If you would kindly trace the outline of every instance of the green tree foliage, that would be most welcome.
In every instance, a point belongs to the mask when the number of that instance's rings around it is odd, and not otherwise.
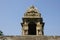
[[[3,32],[1,30],[0,32],[0,36],[3,36]]]

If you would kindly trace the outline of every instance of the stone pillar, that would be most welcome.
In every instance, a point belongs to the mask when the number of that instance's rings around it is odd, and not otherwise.
[[[24,35],[24,30],[22,30],[22,35]]]
[[[38,37],[38,28],[36,31]]]

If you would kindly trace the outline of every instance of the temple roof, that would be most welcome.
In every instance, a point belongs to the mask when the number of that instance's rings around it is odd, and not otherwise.
[[[40,18],[41,16],[41,15],[36,7],[32,6],[30,6],[27,10],[24,15],[24,18]]]
[[[37,8],[33,6],[30,6],[27,11],[28,12],[33,12],[31,11],[35,12],[38,12]]]

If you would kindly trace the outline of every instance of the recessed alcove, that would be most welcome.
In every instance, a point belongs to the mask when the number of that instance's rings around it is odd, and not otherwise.
[[[34,22],[30,22],[28,25],[28,35],[36,35],[36,24]]]

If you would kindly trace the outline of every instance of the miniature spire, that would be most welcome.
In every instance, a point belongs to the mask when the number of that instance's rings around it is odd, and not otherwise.
[[[36,7],[32,5],[33,6],[30,6],[27,10],[24,15],[24,17],[32,17],[30,16],[35,17],[39,17],[40,19],[41,15]]]

